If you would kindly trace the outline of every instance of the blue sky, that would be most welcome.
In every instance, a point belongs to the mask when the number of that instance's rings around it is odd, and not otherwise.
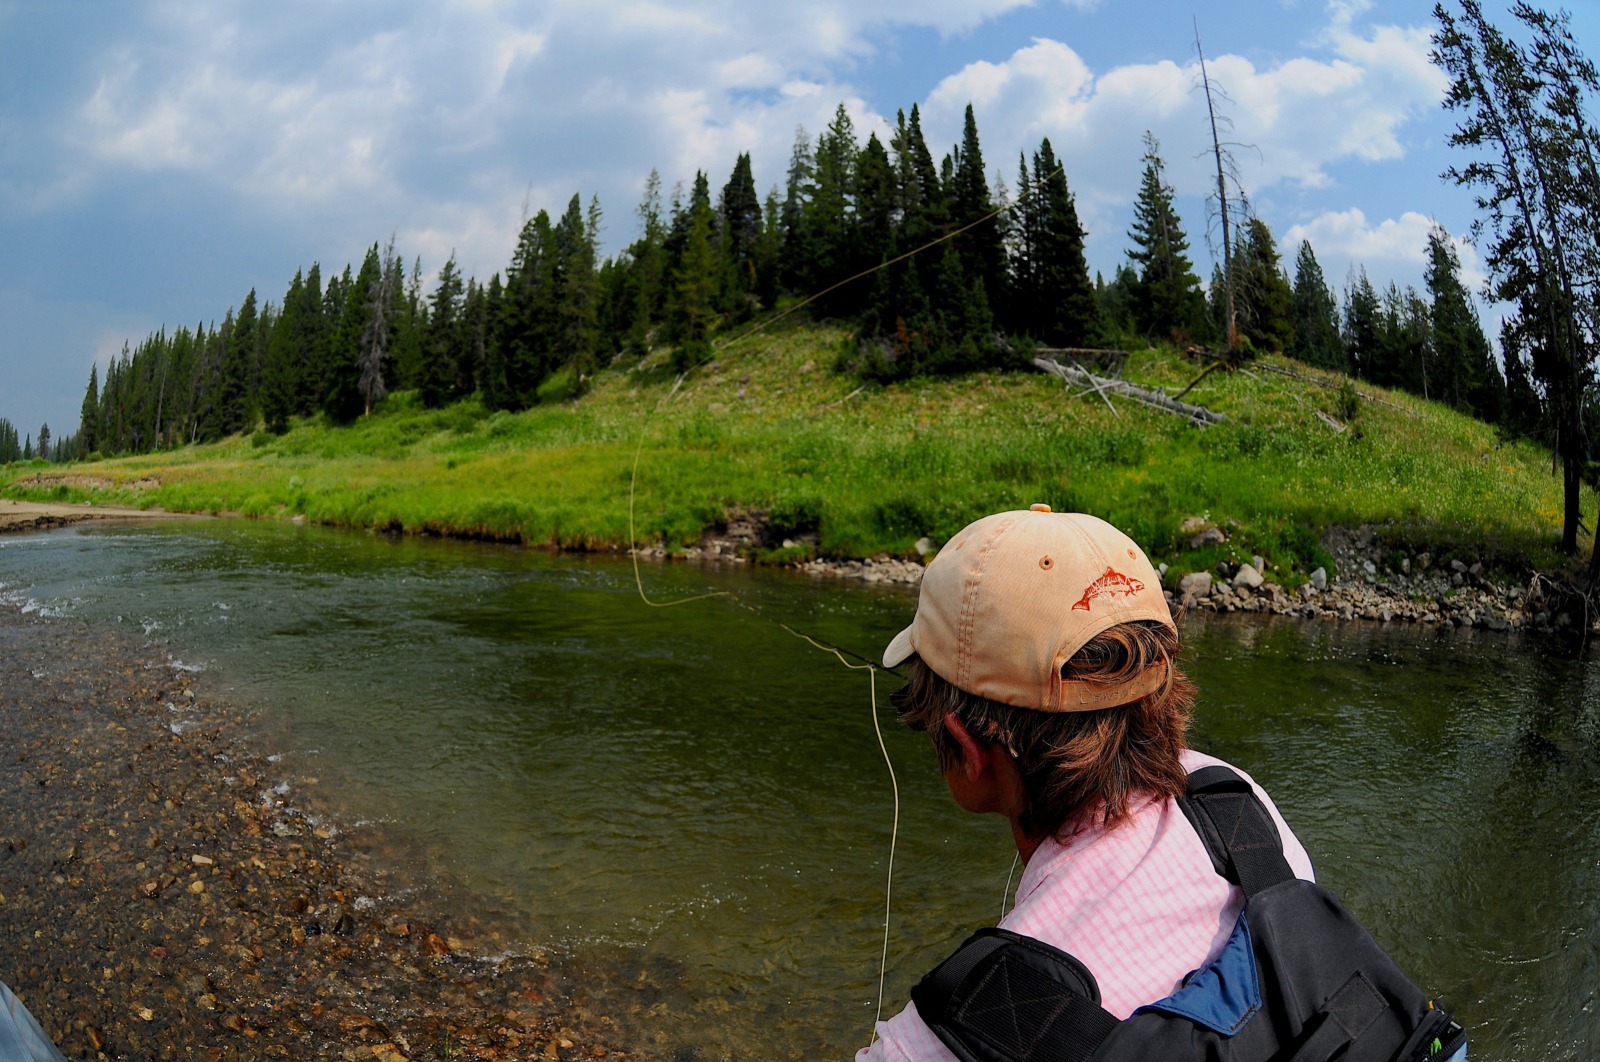
[[[232,0],[0,0],[0,413],[28,434],[47,421],[56,435],[74,429],[88,370],[158,328],[218,320],[251,289],[277,303],[296,269],[316,261],[335,271],[390,235],[430,279],[453,249],[465,271],[482,279],[506,267],[526,207],[559,213],[574,192],[601,199],[607,252],[636,236],[635,209],[652,166],[668,190],[703,168],[720,188],[740,151],[751,151],[759,188],[781,183],[797,125],[815,135],[843,101],[864,138],[916,101],[936,153],[958,140],[963,107],[974,104],[987,166],[1014,186],[1018,153],[1051,138],[1088,229],[1091,267],[1109,273],[1123,256],[1145,129],[1158,135],[1202,271],[1208,269],[1204,107],[1195,82],[1195,18],[1214,80],[1226,91],[1243,184],[1287,257],[1308,237],[1336,289],[1358,263],[1379,283],[1420,284],[1426,231],[1432,220],[1463,237],[1473,216],[1469,195],[1438,177],[1459,156],[1446,146],[1452,120],[1438,105],[1444,79],[1426,60],[1432,0],[1252,0],[1199,6],[1152,0],[802,0],[756,5],[743,0],[331,1],[261,4]],[[1579,41],[1600,41],[1600,13],[1580,9],[1573,21]],[[1478,255],[1462,247],[1466,277],[1479,280]]]

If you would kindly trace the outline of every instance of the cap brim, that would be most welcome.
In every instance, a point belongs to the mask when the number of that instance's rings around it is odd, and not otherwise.
[[[913,643],[913,624],[902,631],[890,642],[884,653],[883,660],[883,666],[890,668],[896,667],[915,654],[916,649]]]

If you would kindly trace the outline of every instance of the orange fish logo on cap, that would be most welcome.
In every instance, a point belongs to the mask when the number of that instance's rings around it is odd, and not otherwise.
[[[1143,591],[1145,587],[1141,581],[1131,578],[1108,567],[1106,573],[1087,587],[1082,597],[1072,605],[1072,609],[1090,611],[1092,600],[1104,596],[1131,596]]]

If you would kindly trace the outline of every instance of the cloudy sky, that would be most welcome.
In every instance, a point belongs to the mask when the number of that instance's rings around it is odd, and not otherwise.
[[[1198,5],[1159,0],[614,0],[279,0],[0,0],[0,414],[30,434],[46,420],[57,435],[74,429],[89,369],[158,328],[218,320],[250,290],[278,302],[296,269],[316,261],[336,271],[388,236],[431,277],[453,249],[463,269],[481,279],[505,268],[525,210],[559,212],[574,192],[601,199],[608,253],[636,236],[635,208],[652,167],[669,190],[704,168],[720,188],[740,151],[751,151],[759,187],[781,183],[797,125],[815,134],[843,101],[863,137],[917,102],[936,154],[958,140],[964,106],[974,104],[986,163],[1014,186],[1018,155],[1050,137],[1089,231],[1091,267],[1110,273],[1123,256],[1145,129],[1158,135],[1203,272],[1208,268],[1204,102],[1197,89],[1196,18],[1248,192],[1288,257],[1308,237],[1337,289],[1357,262],[1378,282],[1420,283],[1425,235],[1431,220],[1464,235],[1472,217],[1469,195],[1442,182],[1452,121],[1438,106],[1444,79],[1427,61],[1432,0],[1254,0]],[[1580,41],[1600,42],[1600,13],[1580,11],[1573,22]],[[1464,248],[1469,278],[1478,259]]]

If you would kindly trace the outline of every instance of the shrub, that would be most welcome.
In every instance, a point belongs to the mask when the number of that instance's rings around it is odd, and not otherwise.
[[[1361,406],[1361,399],[1351,378],[1346,376],[1334,398],[1334,412],[1337,419],[1346,424],[1351,423],[1359,415]]]

